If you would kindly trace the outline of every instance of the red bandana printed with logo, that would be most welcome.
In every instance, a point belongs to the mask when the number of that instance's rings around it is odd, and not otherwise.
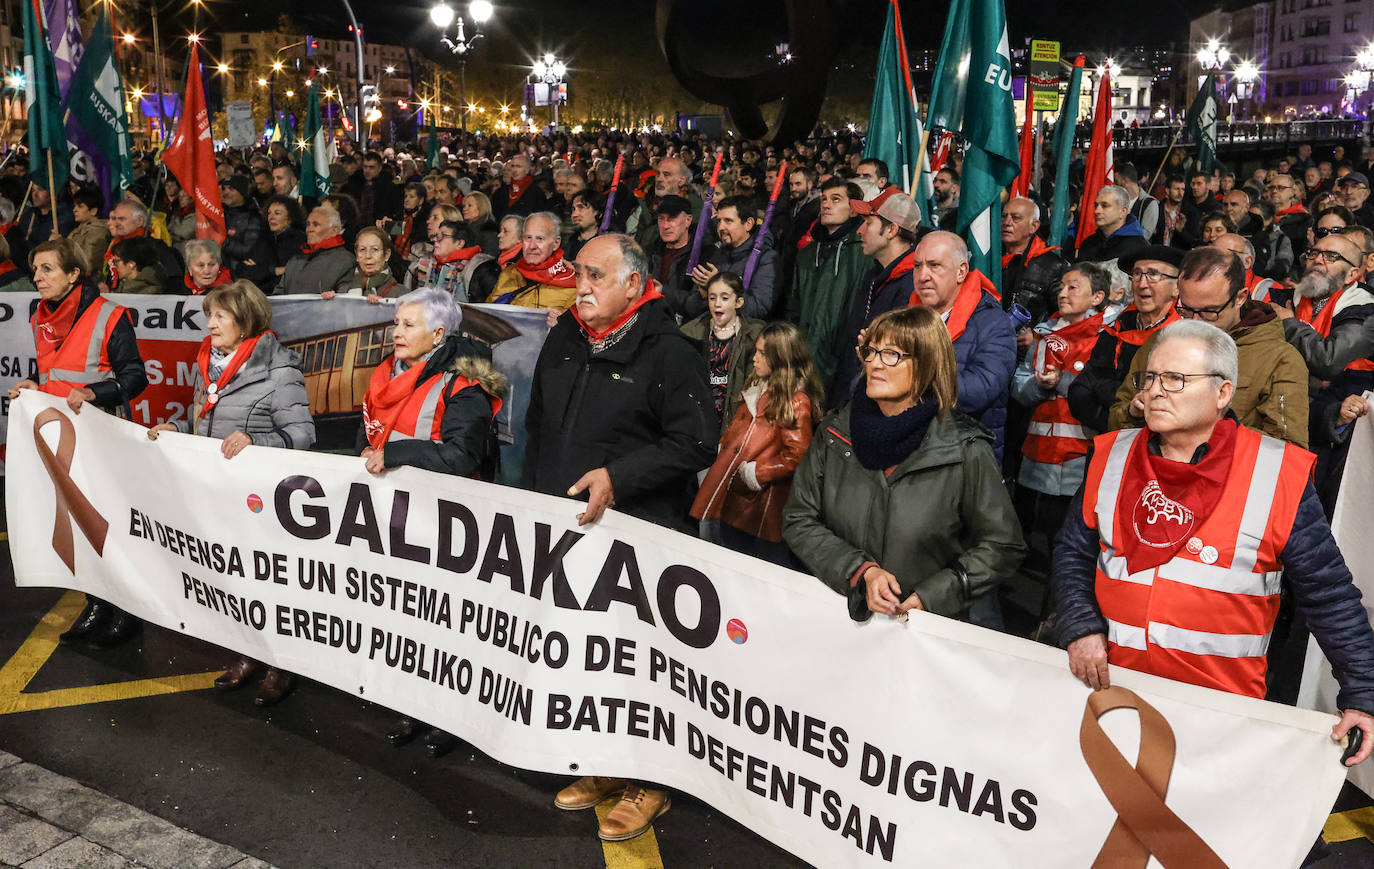
[[[1147,445],[1151,434],[1147,428],[1135,438],[1124,468],[1117,508],[1117,519],[1122,535],[1116,546],[1125,558],[1131,573],[1158,567],[1174,557],[1220,500],[1232,463],[1237,425],[1233,419],[1223,419],[1214,427],[1204,458],[1196,464],[1174,461],[1151,453]]]

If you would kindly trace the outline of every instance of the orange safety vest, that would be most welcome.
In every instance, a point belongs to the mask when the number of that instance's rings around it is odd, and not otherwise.
[[[448,371],[432,376],[412,392],[398,412],[395,422],[387,436],[387,442],[410,439],[418,439],[436,442],[442,440],[441,427],[447,399],[448,387],[453,375]],[[386,375],[380,365],[374,374],[374,378]]]
[[[1295,314],[1301,321],[1310,325],[1324,338],[1328,337],[1332,327],[1334,317],[1339,300],[1351,288],[1347,287],[1333,293],[1319,312],[1314,317],[1313,312],[1314,305],[1311,299],[1303,298],[1298,301]],[[1349,371],[1374,371],[1374,360],[1362,358],[1349,363],[1344,370]]]
[[[1107,625],[1109,663],[1184,682],[1263,699],[1266,688],[1266,655],[1279,606],[1282,571],[1281,557],[1316,457],[1306,450],[1237,425],[1233,460],[1221,499],[1174,558],[1156,568],[1130,573],[1116,546],[1123,534],[1117,509],[1124,467],[1135,437],[1149,435],[1147,430],[1131,429],[1098,436],[1084,486],[1083,519],[1097,533],[1100,543],[1094,593]]]
[[[113,379],[114,375],[108,355],[108,341],[121,318],[127,314],[127,309],[108,300],[102,296],[93,301],[80,316],[60,346],[53,350],[38,355],[38,380],[41,391],[59,397],[65,397],[74,389],[95,382]]]
[[[1057,393],[1052,398],[1035,405],[1022,448],[1023,455],[1030,460],[1044,464],[1062,465],[1071,460],[1087,454],[1091,439],[1071,411],[1066,397]],[[1061,330],[1037,335],[1033,355],[1033,368],[1042,373],[1051,361],[1064,372],[1076,374],[1082,371],[1096,344],[1098,331],[1074,330],[1080,334],[1066,337]],[[1101,324],[1101,315],[1094,315],[1097,325]],[[1047,361],[1047,354],[1053,354],[1054,358]]]

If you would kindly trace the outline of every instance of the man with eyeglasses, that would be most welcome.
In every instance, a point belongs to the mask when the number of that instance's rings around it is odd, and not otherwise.
[[[1282,592],[1290,595],[1333,665],[1340,687],[1336,705],[1344,712],[1330,735],[1338,743],[1352,727],[1374,728],[1374,632],[1309,478],[1314,458],[1310,453],[1240,424],[1230,409],[1245,380],[1236,344],[1221,330],[1196,320],[1165,327],[1137,375],[1145,403],[1144,428],[1103,434],[1096,439],[1084,489],[1071,505],[1056,544],[1050,585],[1057,605],[1059,641],[1067,650],[1070,671],[1094,691],[1111,686],[1109,664],[1261,700],[1267,693],[1269,673],[1268,654]],[[1364,762],[1374,745],[1368,739],[1347,765]],[[1213,260],[1230,255],[1205,247],[1198,250]],[[1186,261],[1182,273],[1195,274]]]
[[[1232,253],[1212,247],[1200,247],[1186,253],[1179,266],[1179,294],[1176,307],[1181,318],[1211,323],[1229,334],[1238,346],[1240,373],[1231,407],[1241,424],[1305,448],[1308,443],[1308,371],[1300,353],[1285,340],[1283,325],[1269,305],[1251,302],[1245,288],[1245,269],[1240,259]],[[1146,340],[1132,362],[1129,375],[1118,389],[1108,422],[1112,429],[1139,427],[1145,419],[1147,393],[1136,386],[1134,374],[1144,370],[1157,335]]]
[[[1302,203],[1300,187],[1291,175],[1281,172],[1271,172],[1266,183],[1266,196],[1275,208],[1274,222],[1291,243],[1295,256],[1300,256],[1307,246],[1307,233],[1312,224],[1312,217]]]
[[[1274,311],[1282,322],[1286,338],[1302,354],[1312,378],[1325,382],[1334,381],[1346,370],[1374,371],[1374,362],[1367,358],[1374,354],[1374,345],[1365,335],[1364,323],[1374,312],[1374,296],[1362,285],[1364,252],[1357,243],[1341,234],[1330,234],[1320,238],[1303,256],[1304,272],[1296,288],[1297,303],[1295,308],[1271,303]]]
[[[1179,319],[1174,306],[1178,295],[1178,273],[1185,252],[1172,246],[1154,245],[1120,260],[1119,265],[1131,278],[1133,304],[1100,333],[1084,369],[1070,386],[1067,393],[1068,405],[1074,417],[1096,433],[1109,430],[1109,413],[1119,386],[1123,383],[1139,348],[1152,335],[1164,326]]]
[[[1351,210],[1359,224],[1366,227],[1374,227],[1374,203],[1369,202],[1370,190],[1368,178],[1361,172],[1349,172],[1337,182],[1336,189],[1343,205]]]

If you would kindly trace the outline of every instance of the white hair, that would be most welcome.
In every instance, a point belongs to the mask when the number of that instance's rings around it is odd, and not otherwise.
[[[1167,342],[1175,340],[1191,340],[1202,344],[1205,354],[1204,371],[1181,373],[1219,375],[1234,385],[1238,383],[1238,351],[1234,340],[1228,333],[1216,326],[1200,320],[1181,319],[1163,328],[1158,335],[1152,354]]]
[[[327,203],[322,203],[316,208],[327,213],[328,217],[327,226],[331,228],[342,228],[342,219],[337,209]]]
[[[1025,203],[1031,206],[1033,210],[1033,218],[1037,221],[1043,221],[1043,213],[1040,204],[1027,197],[1019,196],[1011,198],[1007,204],[1018,203]]]
[[[1115,200],[1118,206],[1123,209],[1129,208],[1130,202],[1130,198],[1129,194],[1123,187],[1116,185],[1106,185],[1099,189],[1099,195],[1106,193]]]
[[[526,217],[522,226],[522,230],[527,227],[529,222],[537,218],[545,219],[552,225],[554,237],[560,236],[562,232],[562,220],[557,214],[547,211],[532,213]]]
[[[430,330],[443,328],[446,336],[455,334],[462,320],[462,311],[451,293],[438,288],[423,288],[403,295],[397,302],[397,308],[406,305],[415,304],[421,307],[426,328]]]
[[[148,226],[148,210],[140,203],[131,199],[126,198],[117,204],[116,207],[123,207],[129,210],[131,218],[136,226]]]
[[[209,253],[218,264],[223,262],[221,246],[216,240],[208,238],[194,238],[184,243],[184,256],[188,263],[202,253]]]

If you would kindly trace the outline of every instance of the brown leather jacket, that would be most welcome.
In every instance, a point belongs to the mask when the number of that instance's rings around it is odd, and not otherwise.
[[[762,417],[768,400],[766,394],[759,396],[753,410],[747,397],[740,403],[722,438],[718,456],[706,475],[691,509],[691,516],[700,519],[717,519],[741,531],[770,542],[782,541],[782,511],[790,496],[792,476],[811,442],[813,426],[813,407],[804,392],[793,397],[793,411],[798,424],[793,429],[781,429]],[[741,477],[740,464],[754,462],[754,476],[761,489],[754,492]]]

